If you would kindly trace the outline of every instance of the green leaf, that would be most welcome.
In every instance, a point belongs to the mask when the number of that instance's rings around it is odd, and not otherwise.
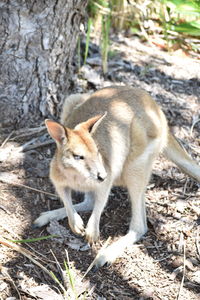
[[[192,22],[188,22],[182,23],[178,25],[171,25],[171,30],[178,32],[188,34],[186,35],[200,36],[200,22],[198,21],[194,21]]]
[[[191,21],[190,24],[195,27],[200,29],[200,20],[196,21]]]
[[[200,14],[200,1],[196,0],[186,0],[188,1],[180,0],[162,0],[164,4],[165,3],[168,6],[173,10],[177,10],[175,11],[181,13],[186,14]]]

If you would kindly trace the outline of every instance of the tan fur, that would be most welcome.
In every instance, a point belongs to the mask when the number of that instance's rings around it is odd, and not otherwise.
[[[102,89],[90,95],[71,95],[64,104],[61,116],[61,124],[46,120],[46,124],[50,134],[55,140],[57,144],[57,149],[50,168],[50,177],[58,193],[64,204],[65,208],[44,213],[35,221],[35,225],[41,226],[53,219],[61,219],[68,215],[69,224],[73,232],[85,236],[89,243],[95,242],[99,237],[99,225],[101,214],[106,204],[110,190],[113,185],[122,185],[128,188],[132,207],[132,217],[128,233],[103,251],[96,261],[96,266],[103,266],[106,262],[112,263],[124,250],[128,245],[137,241],[147,230],[144,194],[151,174],[153,162],[161,151],[185,172],[200,182],[200,168],[189,156],[170,133],[165,116],[153,99],[145,92],[139,89],[130,87],[114,87]],[[71,189],[85,192],[85,200],[81,203],[73,206],[71,196]],[[93,210],[85,229],[82,220],[77,211]]]
[[[89,92],[84,94],[76,94],[68,96],[65,100],[64,103],[61,114],[60,118],[60,122],[63,124],[71,112],[80,105],[84,103],[90,96]]]

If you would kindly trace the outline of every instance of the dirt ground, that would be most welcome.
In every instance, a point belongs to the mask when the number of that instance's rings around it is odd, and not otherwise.
[[[111,266],[105,266],[95,273],[92,269],[82,280],[84,274],[99,250],[111,236],[111,242],[127,232],[130,218],[130,206],[126,189],[113,188],[106,208],[101,219],[101,238],[98,244],[89,249],[83,239],[75,237],[69,230],[66,219],[40,229],[32,229],[31,225],[41,212],[61,207],[60,200],[54,195],[54,190],[48,178],[48,167],[55,148],[48,138],[41,119],[41,124],[35,124],[35,129],[26,128],[15,130],[11,128],[1,128],[0,169],[0,241],[5,243],[0,245],[0,299],[12,300],[19,299],[63,299],[63,287],[67,290],[66,299],[127,299],[195,300],[200,299],[200,239],[199,235],[200,215],[200,195],[199,184],[179,171],[173,164],[161,156],[155,163],[152,177],[146,192],[146,201],[149,232],[136,244],[131,247]],[[112,49],[115,54],[109,61],[109,71],[106,79],[102,76],[101,71],[99,51],[95,45],[91,45],[87,62],[77,75],[77,85],[74,91],[83,92],[114,84],[127,84],[140,87],[149,92],[160,104],[166,114],[173,132],[196,161],[200,163],[200,64],[197,58],[179,56],[179,53],[167,53],[141,43],[136,38],[125,38],[120,36],[112,40]],[[4,240],[18,240],[42,237],[51,234],[59,234],[61,238],[53,238],[20,244],[9,242]],[[68,261],[71,276],[60,270],[65,270],[64,261]],[[53,280],[47,270],[53,272],[60,284]],[[70,288],[70,280],[73,276],[74,287]],[[83,218],[87,220],[89,215],[85,214]],[[47,269],[42,269],[38,262]],[[80,199],[80,194],[74,196]]]

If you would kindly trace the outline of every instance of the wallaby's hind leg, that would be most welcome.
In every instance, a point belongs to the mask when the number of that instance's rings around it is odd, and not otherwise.
[[[158,152],[155,144],[155,149],[153,146],[152,148],[148,146],[143,153],[135,161],[131,162],[126,166],[124,174],[124,178],[129,192],[131,203],[132,216],[130,224],[128,233],[124,236],[120,238],[115,242],[100,252],[96,259],[95,266],[98,268],[102,266],[106,263],[110,264],[114,262],[124,251],[127,247],[133,244],[139,240],[147,231],[147,227],[145,205],[144,195],[149,178],[151,174],[152,166],[154,158]]]
[[[49,211],[44,212],[34,221],[33,226],[34,228],[41,227],[49,223],[50,221],[55,220],[61,220],[67,217],[67,213],[65,207],[63,207],[61,208]],[[84,197],[84,201],[74,205],[75,210],[78,212],[85,212],[90,211],[93,209],[94,203],[94,199],[93,194],[89,192],[90,193],[85,193]]]

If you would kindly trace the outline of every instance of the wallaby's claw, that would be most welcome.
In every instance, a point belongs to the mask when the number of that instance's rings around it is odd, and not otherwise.
[[[73,217],[73,220],[69,220],[69,224],[71,229],[74,233],[78,235],[83,236],[85,235],[85,231],[84,224],[82,219],[78,213],[75,213]]]
[[[85,231],[85,238],[87,242],[91,245],[99,240],[99,230],[94,230],[93,228],[91,231],[89,227],[87,227]]]

